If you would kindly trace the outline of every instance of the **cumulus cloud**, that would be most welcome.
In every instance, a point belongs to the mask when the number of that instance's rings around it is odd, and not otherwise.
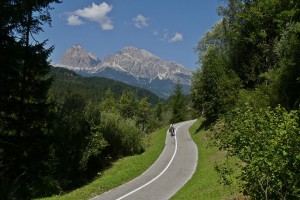
[[[170,38],[169,42],[177,42],[183,40],[183,35],[180,33],[176,32],[174,36],[171,38]]]
[[[163,29],[163,30],[159,32],[160,31],[155,30],[153,31],[153,35],[159,37],[161,41],[172,43],[177,42],[183,40],[183,34],[181,33],[176,32],[175,34],[170,34],[168,29]]]
[[[148,26],[148,22],[147,24],[148,19],[144,17],[145,16],[138,14],[140,15],[138,15],[134,18],[133,19],[134,23],[137,28],[143,28]]]
[[[70,15],[67,20],[68,21],[68,25],[76,26],[79,25],[83,24],[83,21],[79,19],[79,16],[74,15]]]
[[[86,20],[95,22],[99,24],[103,30],[109,30],[113,29],[113,26],[111,18],[106,15],[112,10],[112,6],[107,4],[108,3],[103,2],[98,5],[94,3],[93,2],[91,6],[81,9],[79,9],[72,13],[68,18],[68,24],[71,25],[80,25],[84,22],[82,22],[81,18]]]

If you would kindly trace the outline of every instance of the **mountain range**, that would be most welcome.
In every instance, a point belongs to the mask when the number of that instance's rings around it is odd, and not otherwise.
[[[165,61],[151,53],[143,49],[139,49],[131,46],[125,48],[111,55],[104,57],[103,60],[99,59],[93,52],[87,52],[81,45],[75,45],[67,50],[61,58],[60,64],[53,64],[53,66],[66,68],[74,71],[83,76],[93,76],[104,77],[120,81],[132,85],[144,88],[149,90],[161,97],[166,98],[172,94],[175,84],[180,83],[183,87],[183,93],[189,93],[189,88],[190,88],[192,72],[188,70],[181,65],[174,62]]]

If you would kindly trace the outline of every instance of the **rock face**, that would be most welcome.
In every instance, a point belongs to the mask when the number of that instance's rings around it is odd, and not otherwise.
[[[164,80],[170,79],[172,82],[177,83],[186,84],[190,84],[190,80],[191,72],[187,70],[181,65],[174,62],[168,62],[164,61],[156,56],[147,51],[143,49],[139,49],[132,47],[127,47],[120,51],[115,54],[105,57],[101,63],[97,67],[98,72],[108,67],[131,74],[133,76],[138,79],[142,78],[145,79],[150,79],[150,82],[155,79]]]
[[[71,70],[73,68],[77,70],[90,70],[90,68],[93,68],[97,66],[101,61],[99,58],[92,53],[91,52],[89,53],[84,50],[80,45],[76,45],[72,47],[65,52],[61,59],[60,64],[66,66],[70,66]]]
[[[191,81],[192,72],[186,69],[181,65],[174,62],[165,61],[143,49],[138,49],[134,47],[126,47],[112,55],[106,56],[102,61],[97,57],[91,53],[87,53],[80,45],[76,45],[67,50],[61,59],[61,63],[55,66],[64,67],[73,70],[82,75],[87,76],[93,76],[106,77],[148,89],[161,97],[167,98],[172,92],[175,84],[179,83],[183,85],[183,91],[188,94]]]

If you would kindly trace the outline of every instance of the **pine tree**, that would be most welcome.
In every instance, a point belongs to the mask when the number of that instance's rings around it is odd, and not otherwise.
[[[114,99],[114,95],[111,89],[109,88],[110,89],[106,90],[104,98],[100,105],[100,107],[101,111],[105,111],[113,113],[116,113],[117,111],[117,103],[115,97]]]
[[[46,41],[39,43],[32,37],[42,30],[41,25],[51,22],[49,11],[51,9],[48,5],[51,3],[59,3],[59,0],[46,0],[42,1],[26,0],[19,0],[17,1],[1,1],[0,5],[1,9],[0,16],[1,20],[0,25],[0,63],[1,67],[0,72],[0,93],[1,91],[0,103],[0,199],[27,199],[44,194],[51,193],[56,187],[55,181],[49,180],[47,163],[48,157],[48,143],[47,134],[49,106],[47,102],[47,93],[51,83],[51,78],[47,77],[50,67],[47,60],[53,48],[45,49]],[[44,186],[42,183],[48,183]]]
[[[120,113],[123,118],[133,118],[137,113],[137,102],[135,94],[132,92],[124,91],[121,96],[119,100],[119,109]]]
[[[149,123],[149,120],[151,116],[151,112],[150,107],[152,105],[148,102],[148,98],[146,97],[145,96],[138,104],[138,110],[136,118],[137,123],[140,127],[140,129],[144,132],[145,132],[147,127],[147,123]]]
[[[158,102],[157,106],[156,104],[155,112],[155,116],[156,118],[159,122],[162,121],[163,117],[162,116],[163,111],[162,110],[162,103],[160,102]]]
[[[185,112],[186,108],[184,100],[184,96],[182,92],[182,85],[178,84],[175,87],[174,91],[171,97],[172,115],[170,119],[170,123],[175,123],[180,122],[185,120]]]

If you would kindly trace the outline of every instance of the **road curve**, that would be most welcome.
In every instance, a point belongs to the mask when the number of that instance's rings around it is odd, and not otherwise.
[[[165,200],[171,198],[192,176],[196,168],[198,156],[198,150],[188,131],[189,127],[196,121],[194,120],[180,123],[175,125],[176,133],[174,137],[172,137],[167,133],[165,147],[161,155],[153,165],[140,176],[126,183],[99,196],[92,198],[92,200]]]

